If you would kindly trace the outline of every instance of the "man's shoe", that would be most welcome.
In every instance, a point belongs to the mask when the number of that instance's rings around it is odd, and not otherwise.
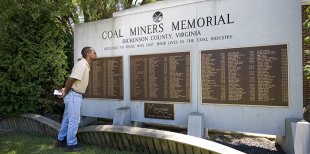
[[[78,144],[70,146],[67,146],[65,151],[68,152],[78,152],[84,150],[84,148]]]
[[[65,148],[67,145],[66,138],[62,140],[58,140],[57,138],[57,141],[55,145],[56,148],[60,147]]]

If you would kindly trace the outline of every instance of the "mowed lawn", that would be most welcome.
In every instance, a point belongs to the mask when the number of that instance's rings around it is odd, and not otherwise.
[[[54,147],[55,139],[45,136],[33,134],[10,133],[1,133],[0,131],[0,154],[56,154],[69,153],[64,151],[64,148],[56,148]],[[79,153],[84,154],[137,154],[137,153],[125,151],[121,151],[105,148],[84,144],[82,143],[83,147],[86,149],[81,152],[77,152]]]

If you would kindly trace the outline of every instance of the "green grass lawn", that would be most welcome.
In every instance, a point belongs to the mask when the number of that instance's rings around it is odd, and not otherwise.
[[[1,133],[0,131],[0,154],[58,154],[67,153],[69,152],[64,152],[64,148],[56,148],[54,147],[55,139],[46,136],[31,134],[9,133]],[[121,151],[105,148],[98,147],[85,144],[82,143],[82,146],[86,149],[78,153],[85,154],[137,154],[133,152],[124,151]]]

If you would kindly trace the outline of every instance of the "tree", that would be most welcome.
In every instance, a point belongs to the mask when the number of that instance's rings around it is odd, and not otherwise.
[[[82,0],[78,1],[78,3],[79,8],[80,6],[81,12],[80,16],[83,17],[83,22],[88,22],[102,19],[111,18],[113,13],[113,12],[117,11],[117,8],[116,8],[119,3],[124,6],[125,9],[138,6],[138,0],[117,0],[119,1],[113,0],[103,0],[99,1],[95,0]],[[142,0],[141,5],[147,4],[150,3],[157,1],[155,0]]]
[[[116,6],[119,2],[125,7],[125,9],[154,2],[157,0],[141,0],[141,4],[137,4],[138,0],[99,0],[70,0],[72,1],[64,0],[51,0],[46,2],[54,9],[53,12],[55,17],[55,21],[59,23],[63,28],[64,33],[66,33],[67,39],[66,37],[67,42],[65,47],[66,55],[68,58],[68,71],[70,71],[73,66],[74,62],[73,47],[73,41],[74,25],[99,20],[103,19],[112,18],[113,12],[117,11]]]
[[[0,60],[0,117],[4,115],[31,112],[41,113],[50,112],[56,104],[57,100],[52,94],[53,90],[59,88],[63,85],[65,78],[70,72],[73,66],[73,38],[74,26],[80,23],[93,21],[112,17],[112,13],[116,10],[116,0],[103,0],[99,1],[91,0],[47,0],[43,1],[31,0],[0,0]],[[136,6],[129,0],[119,0],[126,8]],[[150,2],[154,0],[147,0],[144,3]]]
[[[308,30],[310,29],[310,8],[309,6],[306,10],[307,16],[308,14],[308,19],[303,23],[305,28]],[[304,71],[307,78],[308,79],[310,79],[310,61],[308,61],[304,67]],[[310,36],[308,36],[303,40],[308,44],[310,44]],[[303,51],[305,52],[305,55],[310,56],[310,51],[308,50]]]
[[[304,119],[309,122],[310,122],[310,105],[305,102],[304,103]],[[303,23],[305,28],[308,32],[310,28],[310,7],[307,7],[306,11],[308,19]],[[310,61],[307,61],[305,66],[304,67],[304,71],[307,79],[310,79]],[[310,44],[310,36],[307,36],[304,41],[308,44]],[[306,56],[310,56],[310,51],[308,50],[306,50],[304,51]]]
[[[51,103],[53,103],[55,98],[51,95],[53,90],[63,84],[63,81],[66,74],[66,65],[67,67],[66,57],[64,53],[65,40],[66,36],[62,33],[61,29],[57,23],[53,21],[51,17],[52,13],[48,5],[42,3],[27,1],[18,2],[10,1],[1,2],[1,9],[4,9],[0,14],[1,25],[0,26],[0,89],[0,116],[11,114],[16,114],[30,112],[42,113],[51,111]]]

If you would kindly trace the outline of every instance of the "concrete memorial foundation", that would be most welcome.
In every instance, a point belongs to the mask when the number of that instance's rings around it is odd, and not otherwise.
[[[113,121],[113,125],[125,126],[129,126],[133,125],[131,123],[131,118],[130,120],[131,115],[130,112],[130,108],[128,107],[123,107],[118,109],[117,109],[114,116]]]
[[[286,129],[286,133],[285,136],[277,136],[276,141],[277,143],[281,145],[286,153],[293,154],[309,154],[310,152],[310,123],[299,119],[286,119],[285,124]]]
[[[188,124],[187,129],[188,127],[187,134],[189,135],[201,138],[204,138],[205,136],[205,132],[203,120],[203,115],[198,113],[191,113],[188,118]]]
[[[80,51],[85,46],[91,46],[97,51],[98,61],[92,64],[91,69],[90,82],[82,108],[81,114],[84,116],[114,119],[115,124],[121,125],[130,121],[137,123],[149,123],[187,127],[191,135],[202,137],[202,130],[209,129],[245,132],[284,136],[288,134],[284,120],[293,118],[303,119],[302,78],[301,1],[283,0],[236,0],[232,1],[218,0],[176,0],[174,1],[162,1],[114,13],[113,18],[82,24],[75,27],[74,43],[75,61],[81,58]],[[117,110],[125,106],[129,109]],[[200,113],[196,115],[191,113]]]

